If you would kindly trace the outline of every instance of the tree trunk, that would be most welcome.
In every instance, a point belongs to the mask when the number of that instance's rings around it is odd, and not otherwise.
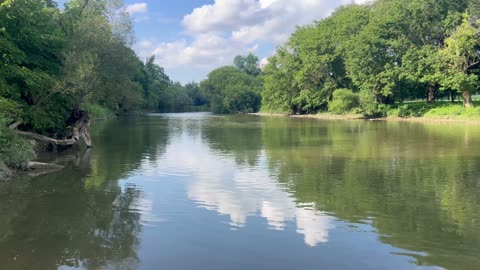
[[[463,91],[462,94],[464,102],[465,108],[472,108],[473,106],[472,96],[470,92],[471,91]]]
[[[434,103],[435,101],[435,99],[436,85],[432,83],[430,85],[429,83],[428,90],[427,99],[427,103]]]
[[[455,101],[455,96],[454,91],[450,90],[450,99],[453,104]]]
[[[72,146],[76,144],[81,140],[83,140],[88,148],[92,148],[92,141],[90,135],[90,119],[88,113],[84,111],[79,111],[75,110],[72,114],[67,123],[70,129],[69,134],[66,139],[56,139],[38,134],[30,132],[20,131],[16,131],[18,134],[29,137],[42,142],[48,143],[54,146]]]

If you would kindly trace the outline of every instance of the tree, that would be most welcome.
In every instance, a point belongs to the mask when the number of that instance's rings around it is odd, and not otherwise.
[[[441,73],[440,68],[441,62],[437,47],[427,45],[420,48],[414,47],[407,51],[402,59],[403,63],[402,67],[401,76],[411,81],[420,83],[421,86],[428,85],[427,102],[431,103],[435,102],[436,91],[440,82]]]
[[[294,82],[293,76],[295,59],[287,50],[285,47],[278,49],[275,55],[269,58],[268,63],[264,69],[265,76],[264,77],[264,88],[262,94],[262,109],[266,111],[275,112],[282,112],[297,113],[293,103],[293,97],[297,95],[299,91]]]
[[[343,7],[337,10],[331,17],[307,26],[298,28],[292,35],[286,44],[278,49],[275,55],[269,59],[269,64],[264,68],[265,78],[265,89],[262,103],[265,109],[272,111],[281,111],[293,113],[314,113],[320,110],[327,110],[328,100],[331,100],[333,91],[338,88],[354,88],[351,78],[347,74],[345,67],[345,54],[350,49],[348,41],[354,37],[369,21],[370,7],[353,5],[348,7]]]
[[[480,32],[479,28],[474,26],[469,20],[469,16],[465,14],[465,18],[463,22],[445,42],[446,46],[440,52],[443,65],[443,75],[441,78],[442,87],[454,90],[462,94],[465,106],[467,108],[473,107],[472,96],[472,91],[476,90],[478,83],[478,71],[480,67]]]
[[[153,110],[162,110],[162,108],[159,108],[161,101],[162,95],[165,95],[167,89],[172,83],[169,77],[165,73],[164,69],[155,63],[155,56],[148,58],[145,64],[138,60],[138,69],[136,74],[133,80],[137,82],[143,87],[143,99],[144,103],[142,108],[150,111]]]
[[[234,66],[242,70],[246,73],[251,76],[258,76],[261,74],[261,70],[259,67],[259,58],[252,53],[250,53],[246,56],[238,55],[234,58]]]
[[[212,71],[208,76],[208,78],[200,83],[201,90],[209,101],[211,110],[215,113],[221,113],[253,112],[258,110],[258,99],[251,97],[260,96],[261,86],[258,80],[235,67],[231,66],[225,66]],[[234,106],[231,99],[238,95],[242,95],[242,100],[247,103],[239,105],[237,102]],[[237,111],[237,109],[241,109],[243,111]],[[238,91],[242,93],[235,93]]]
[[[65,114],[63,107],[68,101],[56,94],[56,88],[55,83],[61,72],[61,50],[64,46],[65,39],[55,19],[56,15],[54,8],[45,5],[44,1],[30,0],[9,0],[0,2],[0,63],[0,96],[6,98],[17,105],[20,110],[13,120],[18,125],[22,122],[31,129],[38,130],[57,130],[63,127],[65,118],[57,116]]]
[[[158,110],[162,112],[184,112],[188,110],[192,105],[192,99],[188,95],[186,89],[178,82],[172,84],[161,94],[160,98],[160,102],[158,106]]]
[[[200,86],[198,83],[194,82],[189,82],[191,83],[188,83],[184,86],[186,91],[188,95],[192,100],[193,104],[193,106],[202,106],[207,104],[209,102],[208,101],[204,96],[201,91]]]

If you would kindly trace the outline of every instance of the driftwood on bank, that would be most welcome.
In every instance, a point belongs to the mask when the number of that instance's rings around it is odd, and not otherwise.
[[[90,135],[90,118],[87,112],[76,109],[71,115],[66,124],[68,127],[66,139],[59,139],[53,138],[32,132],[24,131],[16,129],[23,123],[21,121],[17,121],[9,126],[10,129],[18,134],[47,144],[54,149],[58,150],[57,146],[63,146],[59,149],[64,150],[78,143],[83,140],[89,150],[92,146],[92,141]],[[36,176],[62,169],[65,167],[56,164],[36,162],[28,162],[25,167],[25,172],[30,176]],[[9,169],[0,167],[0,180],[6,179],[13,175],[12,171]]]
[[[72,146],[83,140],[88,148],[92,148],[92,141],[90,135],[90,118],[87,112],[83,111],[75,111],[70,117],[68,121],[69,127],[69,136],[65,139],[57,139],[42,135],[36,133],[18,130],[14,130],[17,134],[31,138],[39,141],[57,146]],[[9,127],[12,129],[16,129],[21,122],[16,122]]]
[[[47,143],[50,143],[56,145],[61,145],[66,146],[73,145],[78,142],[76,139],[67,139],[61,140],[52,138],[35,133],[30,132],[26,132],[17,130],[16,133],[20,135],[24,136],[37,140]]]

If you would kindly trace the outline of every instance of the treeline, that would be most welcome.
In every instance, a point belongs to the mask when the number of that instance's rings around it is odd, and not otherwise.
[[[382,106],[404,101],[427,98],[428,102],[434,102],[437,98],[461,96],[467,108],[473,106],[472,95],[479,90],[480,46],[480,5],[478,0],[378,0],[368,5],[351,5],[339,8],[330,17],[310,25],[298,28],[284,45],[279,47],[264,70],[264,87],[262,95],[262,110],[303,114],[330,111],[334,113],[359,112],[369,115],[376,115]]]
[[[121,0],[72,0],[59,7],[55,1],[41,0],[0,0],[0,167],[9,166],[19,166],[32,157],[32,145],[16,135],[20,133],[63,145],[72,144],[82,138],[89,144],[88,128],[91,114],[123,114],[141,111],[171,111],[182,110],[196,102],[201,105],[203,101],[195,99],[198,85],[190,85],[183,87],[171,81],[162,68],[156,64],[153,57],[144,62],[135,53],[131,48],[134,40],[131,21],[124,4]]]

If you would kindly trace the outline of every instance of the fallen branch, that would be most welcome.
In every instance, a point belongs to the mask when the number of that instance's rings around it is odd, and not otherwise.
[[[17,129],[17,127],[23,122],[20,121],[18,121],[14,123],[9,126],[9,130],[10,129],[12,130]]]
[[[70,139],[58,140],[60,139],[55,139],[35,133],[16,130],[15,132],[20,135],[32,138],[40,141],[57,145],[69,146],[73,145],[78,142],[78,139],[74,138]]]
[[[54,164],[38,162],[28,162],[27,166],[28,168],[28,170],[59,170],[64,168],[64,166],[62,166]]]

